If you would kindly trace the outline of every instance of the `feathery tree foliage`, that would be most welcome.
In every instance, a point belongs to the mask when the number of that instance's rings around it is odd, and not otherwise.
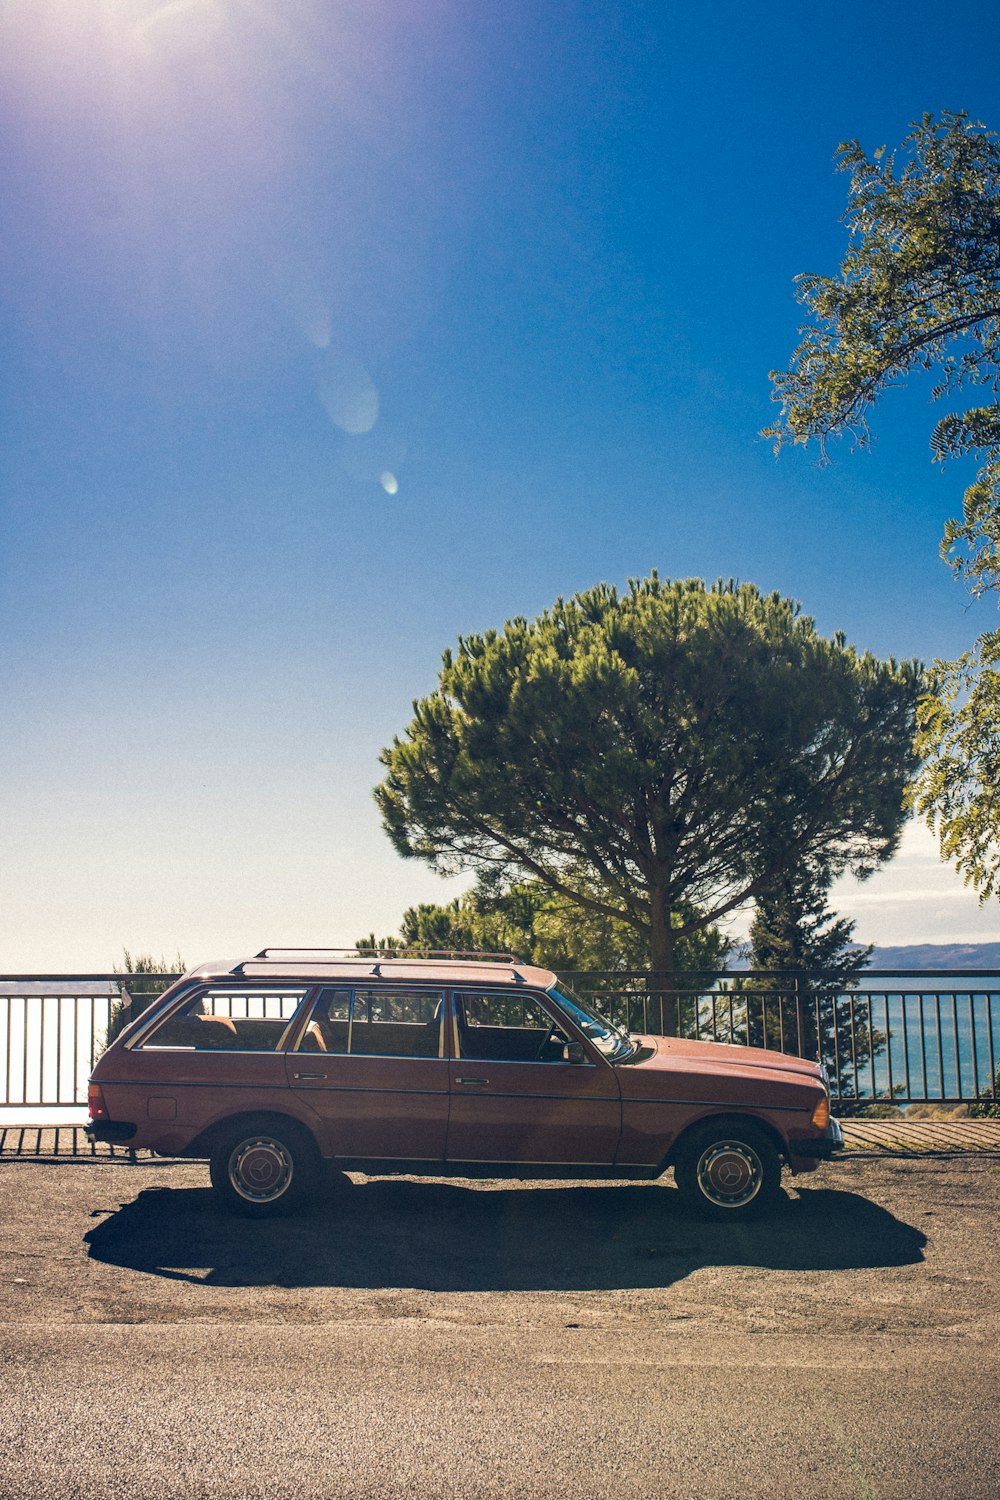
[[[903,796],[916,763],[912,742],[920,668],[858,654],[839,636],[824,640],[794,602],[745,584],[661,580],[632,580],[624,595],[605,583],[555,605],[534,621],[516,617],[501,630],[462,638],[444,657],[437,691],[414,704],[414,721],[380,756],[388,774],[374,793],[395,848],[447,872],[466,867],[539,880],[570,904],[636,932],[654,972],[668,976],[677,972],[677,942],[715,924],[805,858],[867,874],[894,851],[903,822]]]
[[[974,456],[980,467],[964,495],[962,518],[947,522],[941,551],[976,593],[1000,589],[1000,218],[1000,139],[962,112],[945,112],[938,118],[928,114],[913,126],[898,155],[877,150],[870,159],[856,140],[838,147],[838,168],[850,174],[850,204],[844,216],[851,240],[837,277],[799,276],[797,294],[812,316],[786,372],[771,372],[781,417],[766,433],[779,446],[848,433],[863,447],[871,441],[867,415],[885,390],[912,369],[934,370],[939,378],[932,395],[951,400],[963,389],[981,393],[977,405],[941,416],[931,435],[934,460]],[[990,631],[959,662],[940,662],[920,710],[919,748],[927,763],[913,802],[939,836],[942,851],[985,897],[1000,893],[1000,802],[996,795],[1000,747],[1000,631]]]
[[[917,751],[927,760],[915,788],[914,804],[937,832],[942,856],[952,860],[978,892],[981,901],[1000,894],[1000,629],[983,633],[973,651],[965,653],[954,662],[935,662],[933,690],[923,695],[917,706]]]
[[[365,938],[357,946],[385,951],[397,949],[510,952],[523,959],[560,972],[575,971],[606,972],[644,969],[648,962],[648,946],[634,928],[617,918],[585,910],[534,878],[498,887],[496,879],[481,876],[474,889],[446,904],[423,903],[405,910],[397,937]],[[674,956],[680,972],[714,972],[723,968],[731,945],[718,928],[709,926],[678,939]],[[685,909],[674,914],[676,923],[682,923],[691,915]]]

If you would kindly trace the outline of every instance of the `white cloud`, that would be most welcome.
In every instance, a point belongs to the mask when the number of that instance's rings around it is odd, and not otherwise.
[[[898,853],[890,863],[864,883],[847,876],[836,882],[831,892],[830,903],[839,914],[856,920],[858,940],[882,945],[927,942],[942,943],[996,941],[1000,938],[1000,904],[995,899],[980,907],[976,893],[964,883],[953,867],[940,859],[935,838],[922,823],[910,823],[905,830]]]

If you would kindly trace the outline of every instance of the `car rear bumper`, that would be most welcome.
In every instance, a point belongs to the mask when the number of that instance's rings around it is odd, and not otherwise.
[[[103,1142],[113,1144],[121,1144],[132,1140],[136,1133],[137,1127],[135,1123],[108,1121],[99,1121],[89,1120],[86,1129],[87,1138],[94,1142]]]

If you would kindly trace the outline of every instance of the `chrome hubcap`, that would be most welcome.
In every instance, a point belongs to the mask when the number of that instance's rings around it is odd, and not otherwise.
[[[703,1152],[698,1164],[698,1185],[704,1197],[714,1205],[725,1208],[740,1208],[750,1202],[760,1191],[763,1181],[763,1168],[757,1153],[743,1141],[717,1141]]]
[[[292,1180],[294,1165],[291,1153],[281,1141],[260,1135],[240,1142],[231,1154],[229,1164],[229,1179],[234,1191],[247,1201],[258,1203],[273,1201],[286,1192]]]

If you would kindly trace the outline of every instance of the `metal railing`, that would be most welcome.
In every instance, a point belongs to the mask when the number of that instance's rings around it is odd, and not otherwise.
[[[997,1100],[1000,1086],[1000,971],[867,970],[857,988],[838,991],[816,973],[717,972],[680,976],[669,986],[650,973],[569,972],[561,977],[577,991],[590,997],[610,1018],[636,1031],[676,1034],[693,1039],[761,1046],[822,1061],[830,1074],[832,1096],[842,1113],[877,1102],[958,1104]],[[88,1075],[108,1040],[178,976],[101,974],[52,976],[0,975],[0,1110],[75,1107],[85,1104]]]
[[[665,984],[649,972],[613,973],[575,972],[562,976],[574,988],[591,998],[610,1018],[634,1031],[674,1034],[691,1039],[765,1047],[823,1062],[830,1076],[832,1097],[843,1110],[877,1102],[958,1104],[997,1101],[1000,1090],[1000,970],[939,971],[870,969],[863,972],[855,989],[838,989],[820,973],[754,970],[678,976],[678,983]]]
[[[4,1081],[0,1109],[60,1108],[86,1105],[87,1081],[98,1056],[113,1036],[178,977],[173,974],[92,974],[84,975],[0,975],[0,1076]]]

